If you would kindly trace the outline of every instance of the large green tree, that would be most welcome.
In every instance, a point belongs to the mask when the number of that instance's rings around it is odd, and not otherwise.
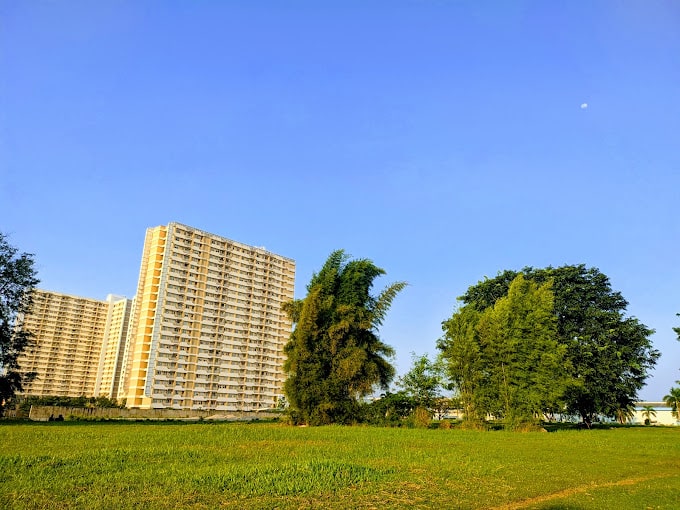
[[[526,278],[540,283],[551,280],[553,284],[554,300],[554,313],[557,320],[557,341],[566,348],[566,366],[571,382],[564,394],[565,411],[580,416],[588,426],[596,415],[615,416],[617,411],[630,406],[637,398],[637,392],[642,388],[650,370],[655,364],[660,354],[652,346],[650,338],[653,331],[635,318],[625,316],[627,302],[620,293],[612,290],[608,277],[595,268],[588,268],[583,264],[541,269],[525,268],[522,272]],[[504,271],[494,278],[484,280],[473,286],[459,299],[466,305],[478,310],[484,310],[508,293],[509,284],[519,272]]]
[[[555,406],[564,391],[566,382],[563,367],[564,347],[559,345],[556,339],[556,322],[553,312],[553,295],[550,282],[539,284],[526,279],[520,273],[510,283],[507,295],[498,298],[494,304],[479,312],[469,311],[465,306],[443,325],[445,335],[438,344],[445,359],[449,361],[449,372],[457,389],[468,419],[482,419],[487,413],[503,418],[506,428],[512,429],[532,423],[547,410]]]
[[[32,337],[30,332],[21,328],[19,323],[21,316],[30,310],[32,291],[39,281],[36,277],[33,255],[26,253],[19,253],[18,249],[9,243],[6,235],[0,232],[0,417],[5,405],[17,392],[22,390],[22,383],[31,378],[31,374],[22,374],[18,361],[21,354],[29,345]]]
[[[284,309],[296,325],[285,350],[287,358],[284,368],[287,374],[284,390],[290,403],[291,411],[300,421],[310,424],[347,423],[356,420],[361,398],[371,393],[376,386],[386,389],[396,373],[389,359],[394,353],[393,349],[381,341],[377,333],[393,300],[406,284],[402,282],[391,284],[377,296],[370,294],[374,280],[386,272],[367,259],[351,260],[341,249],[331,254],[321,270],[313,276],[307,288],[307,297],[284,304]]]

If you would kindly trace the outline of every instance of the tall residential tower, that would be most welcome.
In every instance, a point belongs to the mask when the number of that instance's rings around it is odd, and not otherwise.
[[[293,325],[280,306],[294,297],[295,262],[291,259],[177,223],[147,229],[136,297],[131,315],[127,349],[124,357],[119,397],[126,398],[127,407],[152,408],[208,409],[230,411],[266,409],[273,406],[282,392],[284,349]]]
[[[132,301],[120,296],[108,295],[107,300],[109,306],[104,333],[94,392],[95,396],[104,396],[108,398],[116,398],[119,391],[119,383],[122,371],[123,356],[127,338]]]

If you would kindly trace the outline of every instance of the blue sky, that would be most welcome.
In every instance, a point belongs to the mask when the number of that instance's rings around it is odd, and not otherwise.
[[[505,269],[581,263],[600,268],[630,303],[628,312],[657,331],[652,340],[663,355],[641,398],[658,400],[680,376],[680,347],[671,328],[680,324],[679,228],[680,176],[680,4],[675,1],[550,2],[398,1],[385,2],[131,2],[0,2],[0,227],[21,250],[36,253],[42,288],[102,299],[109,293],[134,295],[146,227],[177,221],[290,257],[297,261],[296,297],[303,297],[306,283],[332,250],[342,248],[354,256],[370,258],[388,272],[379,285],[405,279],[410,285],[396,300],[380,335],[397,350],[398,370],[408,369],[411,352],[434,353],[442,322],[453,313],[457,297],[476,281]]]

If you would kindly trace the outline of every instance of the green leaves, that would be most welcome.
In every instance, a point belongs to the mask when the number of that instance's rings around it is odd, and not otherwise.
[[[663,397],[664,402],[671,408],[672,414],[676,419],[680,420],[680,387],[673,387],[668,394]],[[680,381],[676,381],[676,383],[680,384]]]
[[[466,305],[443,324],[445,336],[440,346],[448,355],[453,381],[464,395],[460,373],[462,360],[454,361],[454,355],[464,354],[468,368],[480,363],[474,356],[474,343],[484,347],[483,338],[503,339],[496,347],[496,356],[506,356],[510,353],[526,356],[521,349],[525,344],[518,341],[542,324],[546,324],[548,314],[554,318],[556,329],[539,335],[546,342],[555,341],[559,349],[551,351],[558,356],[555,360],[543,359],[549,365],[559,365],[554,372],[554,377],[567,378],[561,397],[568,413],[580,415],[587,424],[598,414],[614,417],[633,402],[659,355],[648,338],[654,332],[636,319],[624,317],[627,302],[620,293],[612,290],[609,279],[596,268],[581,265],[542,269],[526,268],[522,271],[524,283],[517,282],[519,273],[506,270],[493,279],[486,279],[471,287],[460,299]],[[550,283],[554,301],[551,310],[544,306],[546,297],[538,292],[528,292],[527,280],[539,285]],[[475,377],[468,375],[463,383],[473,389]],[[548,377],[550,373],[534,372],[534,378]],[[473,318],[468,309],[483,314],[477,319]],[[525,296],[509,303],[513,293]],[[507,368],[516,360],[512,357],[505,360]],[[522,317],[519,323],[510,317]],[[543,404],[556,400],[551,396]],[[486,365],[482,364],[482,374]]]
[[[470,305],[465,306],[443,325],[445,336],[440,343],[443,357],[447,360],[449,372],[457,389],[468,420],[482,420],[488,413],[503,419],[509,429],[532,421],[546,409],[555,406],[566,385],[565,377],[561,372],[565,348],[558,345],[556,338],[556,320],[553,313],[554,301],[551,280],[540,285],[519,274],[511,282],[506,295],[481,311]]]
[[[288,356],[284,367],[288,375],[284,389],[293,409],[305,423],[316,424],[352,421],[356,419],[358,399],[372,392],[375,385],[386,389],[394,376],[395,370],[388,360],[394,353],[393,349],[381,341],[377,335],[377,329],[382,323],[393,300],[406,284],[401,282],[390,285],[375,298],[371,293],[374,279],[386,273],[367,259],[351,260],[341,249],[332,253],[320,271],[313,276],[307,288],[308,294],[304,299],[284,304],[284,310],[297,324],[284,351]]]
[[[0,232],[0,416],[2,416],[3,406],[18,391],[22,390],[22,382],[30,378],[31,374],[23,374],[19,369],[18,359],[21,354],[28,346],[33,338],[31,332],[21,329],[19,322],[21,315],[29,311],[32,303],[31,296],[32,291],[39,282],[34,265],[33,255],[25,253],[19,254],[18,249],[8,243],[6,236]]]
[[[377,328],[382,325],[387,313],[393,301],[399,292],[400,292],[407,286],[407,282],[397,282],[388,286],[378,297],[374,304],[372,311],[372,324],[373,328]]]
[[[440,363],[430,361],[428,354],[418,356],[414,352],[412,355],[412,368],[398,380],[397,385],[403,388],[406,394],[413,399],[416,406],[427,408],[433,407],[436,400],[441,397],[442,379],[442,367]]]

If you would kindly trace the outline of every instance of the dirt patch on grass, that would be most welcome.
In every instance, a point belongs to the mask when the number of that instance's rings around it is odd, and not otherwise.
[[[553,493],[539,496],[510,503],[493,508],[492,510],[517,510],[546,502],[569,497],[573,495],[585,493],[591,490],[614,487],[631,486],[652,480],[662,478],[666,478],[676,476],[673,474],[659,474],[650,476],[632,478],[599,484],[595,483],[567,489]]]

